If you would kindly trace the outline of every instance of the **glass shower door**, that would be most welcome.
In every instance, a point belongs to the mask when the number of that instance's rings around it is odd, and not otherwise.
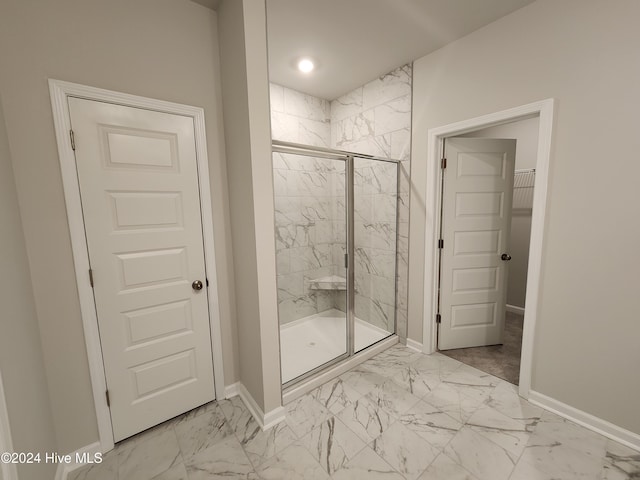
[[[348,355],[347,300],[347,274],[345,266],[346,240],[346,189],[345,185],[346,159],[338,157],[319,157],[301,153],[273,152],[278,305],[279,315],[282,380],[283,384],[302,379],[333,362]]]
[[[398,176],[398,163],[353,157],[353,202],[354,282],[354,352],[358,352],[391,335],[396,332],[396,263]]]

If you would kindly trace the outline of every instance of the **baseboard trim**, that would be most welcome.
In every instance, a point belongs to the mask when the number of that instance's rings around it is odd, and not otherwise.
[[[238,382],[237,387],[238,394],[246,406],[249,411],[260,426],[262,430],[266,430],[285,420],[285,409],[281,406],[266,413],[264,413],[255,400],[242,383]]]
[[[417,341],[407,338],[406,341],[406,347],[410,349],[420,353],[423,353],[423,344]]]
[[[521,315],[524,315],[525,313],[525,309],[522,307],[520,307],[512,305],[507,304],[506,307],[506,311],[509,312]]]
[[[63,463],[58,464],[55,477],[55,480],[67,480],[69,474],[74,471],[88,464],[87,462],[81,462],[77,463],[74,461],[84,456],[87,457],[92,457],[96,454],[102,452],[101,446],[100,442],[96,442],[81,448],[70,454],[74,463],[67,464]]]
[[[640,435],[625,429],[600,418],[545,395],[535,391],[530,391],[528,400],[532,403],[593,431],[631,448],[640,451]]]
[[[232,384],[225,386],[224,393],[225,399],[228,399],[239,395],[239,388],[240,382],[236,382]]]

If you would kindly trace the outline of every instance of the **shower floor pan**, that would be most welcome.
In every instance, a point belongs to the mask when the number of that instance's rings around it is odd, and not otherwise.
[[[285,324],[280,327],[280,337],[282,382],[285,383],[346,353],[346,319],[344,313],[336,309],[332,309]],[[391,333],[370,324],[356,317],[355,322],[355,353],[391,335]]]

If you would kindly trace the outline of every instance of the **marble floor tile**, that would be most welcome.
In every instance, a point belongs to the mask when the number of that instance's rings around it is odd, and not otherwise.
[[[467,396],[473,398],[477,398],[485,401],[493,391],[502,381],[498,378],[466,365],[463,365],[444,378],[442,382],[451,386]]]
[[[84,467],[70,473],[69,480],[174,480],[225,479],[265,480],[274,479],[333,479],[478,480],[640,480],[640,453],[534,405],[519,397],[516,386],[439,354],[422,355],[398,345],[377,356],[365,366],[355,368],[286,406],[287,420],[264,432],[239,397],[209,403],[117,444],[113,451],[106,454],[103,463]]]
[[[513,471],[517,458],[501,447],[469,428],[464,426],[445,448],[444,453],[474,475],[480,480],[507,480]]]
[[[578,450],[553,448],[555,446],[532,446],[526,447],[520,459],[519,464],[525,463],[531,466],[529,469],[537,471],[552,478],[573,479],[598,479],[605,465],[604,459],[595,459],[586,455]]]
[[[137,434],[122,441],[115,444],[114,451],[116,453],[122,450],[130,449],[137,445],[149,442],[152,438],[168,431],[174,431],[174,427],[175,423],[179,417],[171,419]]]
[[[207,449],[232,434],[225,416],[220,406],[216,406],[205,413],[186,420],[179,423],[175,426],[175,430],[182,455],[186,459],[202,451]]]
[[[542,415],[543,409],[532,404],[518,395],[518,386],[505,382],[501,382],[491,392],[487,401],[487,405],[514,419],[526,421],[528,425],[534,426]]]
[[[359,366],[341,375],[340,377],[344,383],[346,385],[353,389],[362,395],[366,395],[377,386],[382,384],[388,380],[388,378]]]
[[[383,359],[387,359],[394,362],[399,364],[403,364],[407,365],[412,363],[420,357],[424,355],[423,354],[409,348],[402,344],[397,344],[379,353],[376,357]]]
[[[610,478],[616,478],[615,475],[626,475],[631,478],[640,479],[640,452],[631,449],[612,440],[607,440],[605,459],[606,462],[605,469]]]
[[[423,397],[431,392],[440,384],[442,380],[437,372],[430,371],[424,372],[419,370],[412,365],[406,365],[395,374],[391,379],[400,386],[411,393],[419,397]]]
[[[606,438],[545,410],[532,433],[519,462],[528,464],[519,466],[518,472],[530,470],[541,471],[540,475],[546,475],[552,478],[574,479],[593,478],[599,479],[605,473],[615,479],[617,475],[616,469],[608,468],[613,464],[606,459],[607,449],[611,444]]]
[[[282,422],[267,430],[263,430],[247,409],[240,397],[234,397],[220,403],[222,411],[227,419],[229,427],[233,432],[243,447],[254,466],[259,465],[279,451],[293,443],[297,438],[286,422]]]
[[[189,480],[240,479],[255,480],[259,479],[250,461],[237,439],[233,437],[228,438],[201,452],[187,460],[186,465]]]
[[[256,469],[260,478],[264,480],[324,480],[329,478],[329,476],[319,463],[302,445],[295,443],[277,454]]]
[[[338,419],[332,417],[301,439],[299,443],[304,446],[328,473],[331,474],[339,470],[360,451],[365,447],[365,443],[343,423]]]
[[[380,436],[370,444],[371,448],[383,459],[393,467],[407,479],[412,480],[416,479],[438,455],[441,452],[422,438],[399,422],[396,422]]]
[[[438,456],[418,479],[419,480],[477,480],[477,478],[449,457],[443,453]]]
[[[258,466],[283,449],[294,443],[297,439],[294,433],[286,422],[282,422],[268,429],[263,431],[259,425],[255,421],[250,429],[245,431],[242,436],[238,435],[238,438],[254,466]]]
[[[175,418],[171,422],[173,427],[183,422],[191,420],[193,418],[208,412],[215,410],[219,408],[219,402],[213,401],[191,410]]]
[[[367,443],[375,439],[383,433],[396,419],[377,404],[367,397],[362,397],[351,405],[342,410],[337,416],[342,422],[364,441]]]
[[[310,393],[312,397],[331,412],[336,414],[362,396],[362,394],[344,382],[342,378],[338,377],[319,387]]]
[[[519,460],[519,470],[541,472],[537,475],[545,475],[553,479],[559,478],[566,479],[599,479],[606,463],[603,457],[595,457],[584,451],[564,445],[560,442],[548,442],[541,444],[536,443],[540,438],[533,439],[533,435]],[[522,467],[523,463],[528,465]]]
[[[326,420],[331,417],[331,413],[312,396],[308,394],[297,399],[293,402],[285,406],[286,410],[286,420],[287,424],[298,438],[300,438],[307,434]]]
[[[362,363],[361,367],[386,377],[391,377],[395,376],[398,370],[402,370],[406,366],[412,364],[421,354],[410,350],[403,346],[394,346],[385,351]]]
[[[175,432],[171,429],[167,429],[162,432],[135,443],[126,446],[118,451],[118,480],[131,480],[152,479],[169,470],[173,467],[183,462]]]
[[[330,477],[335,480],[404,480],[404,477],[380,457],[369,447],[366,447],[351,460],[340,470]]]
[[[175,465],[168,470],[152,478],[151,480],[188,480],[188,476],[186,468],[183,462]]]
[[[383,410],[396,417],[400,415],[408,410],[419,402],[420,398],[410,393],[391,380],[389,380],[383,384],[378,386],[366,395],[368,399],[380,406]]]
[[[423,401],[429,403],[450,416],[458,422],[465,423],[483,403],[486,399],[482,395],[470,397],[463,393],[460,389],[453,385],[443,382],[429,394],[423,397]]]
[[[423,355],[419,357],[413,362],[412,366],[421,372],[431,372],[436,374],[443,378],[452,373],[463,365],[461,362],[438,353],[434,353],[429,355]]]
[[[387,378],[387,379],[392,377],[396,374],[398,370],[402,369],[405,366],[403,364],[389,363],[385,359],[381,359],[377,357],[374,357],[360,364],[360,368],[365,369],[382,376]]]
[[[462,427],[464,425],[450,416],[442,412],[435,407],[425,402],[421,401],[399,417],[399,422],[434,446],[442,450]]]
[[[520,460],[515,467],[509,480],[573,480],[583,477],[563,475],[561,478],[557,472],[554,474],[543,471],[535,467],[535,466],[524,460]]]
[[[118,476],[118,470],[117,453],[113,452],[110,452],[103,456],[103,461],[98,464],[89,465],[76,470],[72,472],[68,475],[67,480],[117,480]]]
[[[236,396],[229,399],[223,400],[219,402],[219,406],[227,420],[227,424],[232,432],[242,437],[246,431],[250,431],[255,421],[253,417],[239,396]]]
[[[608,440],[604,437],[550,412],[544,411],[542,416],[532,433],[522,458],[545,472],[558,473],[568,473],[575,471],[587,475],[594,475],[602,468],[605,457]],[[579,465],[575,465],[580,457]]]
[[[526,422],[519,420],[515,420],[507,416],[488,406],[482,406],[474,413],[467,423],[468,427],[505,449],[516,458],[520,456],[526,446],[530,436]]]

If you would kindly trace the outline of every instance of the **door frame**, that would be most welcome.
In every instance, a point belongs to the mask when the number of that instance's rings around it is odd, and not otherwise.
[[[213,231],[213,222],[204,113],[202,108],[122,93],[53,79],[48,79],[53,115],[72,249],[73,258],[93,394],[98,426],[100,447],[103,453],[114,448],[114,440],[110,412],[106,397],[106,378],[99,335],[97,314],[92,288],[89,281],[89,254],[86,239],[79,184],[70,136],[71,126],[67,97],[73,97],[154,111],[191,117],[194,123],[196,155],[202,224],[205,265],[209,282],[208,293],[208,306],[212,343],[215,395],[218,400],[224,398],[224,381],[218,286]]]
[[[423,327],[423,353],[430,354],[437,351],[437,326],[436,321],[438,277],[438,241],[440,233],[440,216],[442,189],[440,161],[442,157],[444,139],[477,130],[538,116],[539,117],[538,146],[536,165],[536,182],[534,193],[526,292],[519,388],[519,395],[528,399],[531,388],[534,337],[540,299],[541,271],[546,211],[548,178],[551,148],[554,111],[554,99],[550,98],[540,101],[446,125],[428,130],[427,179],[425,205],[426,212],[425,235],[424,292]]]

